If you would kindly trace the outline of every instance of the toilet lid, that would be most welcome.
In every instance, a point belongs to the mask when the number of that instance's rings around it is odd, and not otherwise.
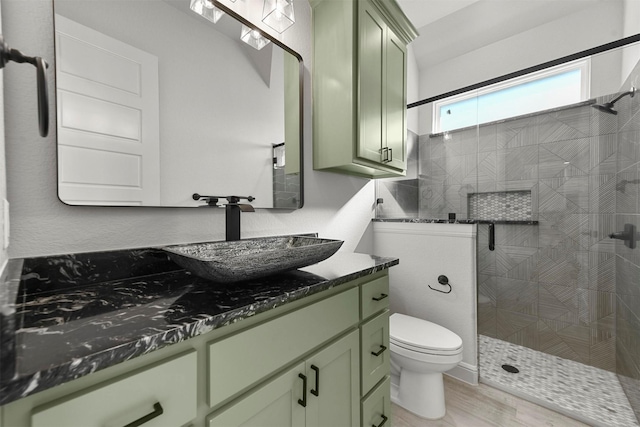
[[[462,345],[462,339],[455,333],[441,326],[425,320],[397,313],[393,313],[390,317],[390,340],[400,346],[418,351],[424,350],[425,353],[431,350],[448,352],[461,349]]]

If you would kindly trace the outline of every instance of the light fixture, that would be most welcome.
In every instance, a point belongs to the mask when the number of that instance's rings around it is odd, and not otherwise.
[[[190,6],[191,10],[197,13],[208,20],[216,24],[220,18],[225,14],[222,10],[214,6],[213,0],[191,0]]]
[[[283,32],[288,28],[295,23],[293,0],[264,0],[263,15],[262,21],[267,25],[279,33]]]
[[[243,24],[241,34],[241,40],[246,43],[258,50],[259,50],[266,46],[271,41],[262,36],[259,30],[251,28]]]

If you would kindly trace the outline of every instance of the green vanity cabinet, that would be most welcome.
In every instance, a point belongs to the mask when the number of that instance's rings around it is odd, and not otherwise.
[[[391,384],[389,375],[387,376],[383,382],[371,393],[367,397],[363,399],[362,406],[362,427],[379,426],[391,426],[390,418],[391,410],[390,390]]]
[[[228,337],[211,343],[208,350],[209,391],[208,395],[209,405],[215,407],[251,387],[274,372],[306,355],[321,343],[327,342],[359,324],[358,312],[359,296],[356,287],[311,305],[302,310],[298,310]]]
[[[361,413],[362,427],[385,425],[391,425],[390,386],[390,355],[389,332],[389,283],[387,274],[383,274],[368,281],[360,286],[360,306],[361,320],[360,324],[361,358],[360,362],[361,372]]]
[[[406,45],[418,34],[393,0],[350,0],[346,1],[312,0],[314,31],[314,69],[313,73],[314,115],[314,169],[325,170],[374,178],[404,175],[406,167],[406,77],[407,52]]]
[[[386,269],[279,306],[124,362],[15,401],[0,407],[0,424],[4,427],[123,426],[157,412],[160,403],[163,413],[140,425],[164,427],[268,426],[355,427],[374,419],[379,424],[383,417],[390,417],[386,402],[390,392],[388,381],[388,351],[383,351],[380,357],[371,356],[371,348],[378,352],[383,344],[388,346],[388,271]]]
[[[147,416],[145,427],[161,427],[170,425],[181,426],[195,418],[197,409],[196,388],[197,377],[196,353],[192,351],[186,354],[116,380],[48,404],[38,407],[33,411],[31,427],[87,427],[120,426],[128,425]]]

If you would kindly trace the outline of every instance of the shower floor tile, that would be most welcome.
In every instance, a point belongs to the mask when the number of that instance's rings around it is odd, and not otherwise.
[[[547,354],[500,340],[481,335],[479,339],[480,367],[480,382],[511,393],[594,426],[611,427],[640,427],[615,374],[607,371]],[[510,373],[501,368],[503,364],[515,366],[520,372],[516,374]]]

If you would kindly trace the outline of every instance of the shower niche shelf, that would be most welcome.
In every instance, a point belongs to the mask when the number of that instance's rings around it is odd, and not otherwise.
[[[508,191],[477,193],[472,193],[468,195],[468,208],[469,218],[474,218],[480,221],[488,221],[492,223],[496,223],[505,221],[532,222],[532,195],[531,190],[519,190],[517,191]]]

